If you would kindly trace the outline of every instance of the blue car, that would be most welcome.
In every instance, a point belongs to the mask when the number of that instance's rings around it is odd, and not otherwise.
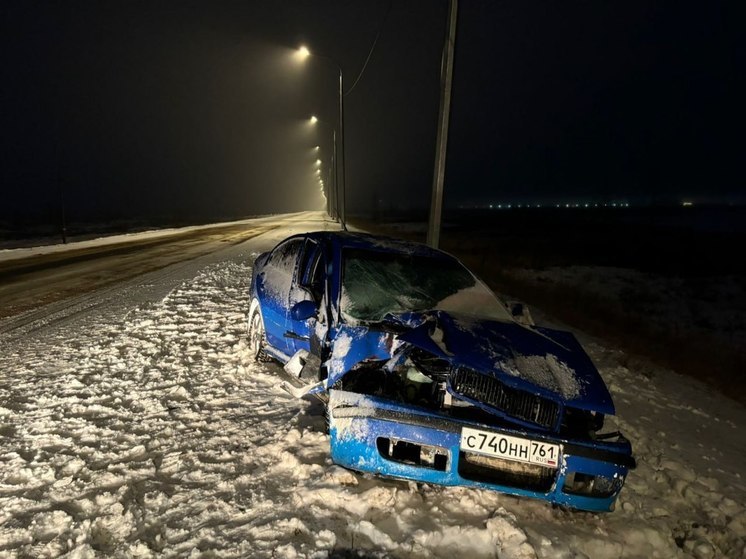
[[[636,466],[629,441],[619,432],[601,433],[605,416],[615,413],[610,393],[592,362],[572,333],[536,326],[522,304],[505,304],[453,256],[420,244],[349,232],[315,232],[292,236],[256,259],[252,275],[248,321],[249,348],[255,360],[278,360],[292,377],[286,389],[300,397],[314,395],[325,403],[333,462],[353,470],[420,482],[486,488],[590,511],[611,511],[630,469]]]

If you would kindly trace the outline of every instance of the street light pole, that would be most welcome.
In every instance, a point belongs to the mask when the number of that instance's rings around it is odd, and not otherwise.
[[[341,216],[341,222],[343,230],[347,231],[346,220],[346,181],[344,135],[344,110],[343,77],[343,72],[341,66],[338,65],[339,73],[339,111],[340,133],[340,160],[342,172],[342,193]]]

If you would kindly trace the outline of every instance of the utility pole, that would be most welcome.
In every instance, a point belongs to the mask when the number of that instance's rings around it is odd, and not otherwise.
[[[439,121],[437,134],[435,166],[427,239],[427,244],[434,248],[438,247],[440,234],[442,207],[442,203],[450,112],[453,68],[456,34],[456,25],[458,5],[458,0],[449,0],[449,11],[446,38],[443,50],[441,72],[441,83],[442,87],[439,114]]]

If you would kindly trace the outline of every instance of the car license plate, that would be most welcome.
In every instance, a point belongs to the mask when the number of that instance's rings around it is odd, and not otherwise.
[[[464,427],[461,432],[460,449],[488,456],[497,457],[509,460],[541,465],[546,467],[557,468],[559,460],[560,446],[556,444],[510,436],[502,434]]]

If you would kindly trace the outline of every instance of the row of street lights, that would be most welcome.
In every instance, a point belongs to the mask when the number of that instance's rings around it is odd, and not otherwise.
[[[332,125],[319,119],[315,115],[310,118],[311,125],[321,124],[330,128],[332,132],[332,156],[330,165],[329,180],[329,196],[327,196],[327,213],[333,218],[338,219],[338,186],[339,182],[338,178],[336,128]],[[316,164],[321,166],[321,160],[317,158]],[[334,179],[332,182],[332,171],[334,171]],[[317,151],[320,148],[316,146]],[[323,179],[322,184],[323,187]]]
[[[324,182],[321,176],[321,163],[322,163],[320,159],[316,159],[314,163],[314,172],[315,176],[319,183],[321,192],[325,197],[324,188]]]
[[[331,167],[334,171],[333,189],[327,188],[327,212],[341,223],[342,227],[346,230],[345,191],[346,177],[344,151],[344,112],[343,71],[341,65],[334,59],[320,54],[312,54],[307,47],[301,46],[296,52],[296,56],[302,61],[312,56],[330,61],[337,67],[339,78],[339,112],[338,127],[312,116],[310,120],[312,126],[320,123],[330,127],[333,135],[333,151]],[[324,184],[320,169],[316,168],[316,174],[323,190]],[[316,163],[320,166],[321,162],[318,158]]]
[[[456,35],[456,24],[458,9],[458,0],[449,0],[447,27],[447,32],[443,49],[441,68],[441,93],[438,128],[436,143],[436,152],[432,194],[427,239],[427,245],[437,248],[439,244],[442,204],[450,113],[452,82]],[[341,212],[336,212],[344,230],[346,229],[345,208],[345,177],[344,154],[344,106],[343,73],[341,65],[334,59],[326,56],[315,54],[314,56],[325,59],[333,63],[339,71],[339,157],[338,166],[341,170],[337,177],[342,181],[335,181],[341,188]],[[302,45],[297,51],[297,55],[302,61],[311,56],[310,50]],[[334,202],[336,206],[338,193],[335,188]],[[314,124],[319,120],[313,119]],[[336,149],[336,138],[334,143]]]

